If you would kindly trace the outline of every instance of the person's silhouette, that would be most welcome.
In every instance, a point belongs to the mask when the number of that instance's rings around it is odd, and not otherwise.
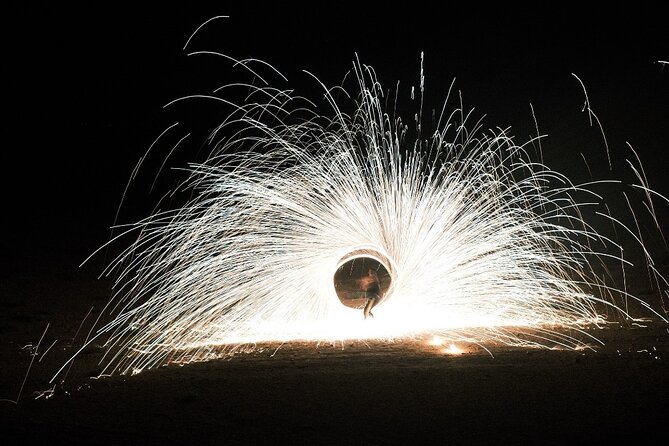
[[[369,316],[374,316],[371,312],[372,308],[379,302],[381,295],[380,283],[377,272],[373,269],[369,268],[367,274],[358,280],[361,290],[365,292],[365,297],[367,300],[363,312],[365,319]]]

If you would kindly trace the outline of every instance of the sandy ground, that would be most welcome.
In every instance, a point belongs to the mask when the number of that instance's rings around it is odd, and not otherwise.
[[[228,359],[180,366],[172,365],[130,376],[95,379],[102,350],[95,347],[85,349],[68,371],[64,384],[51,387],[47,381],[87,335],[93,316],[81,323],[91,307],[99,308],[107,301],[109,282],[92,278],[88,271],[72,270],[64,265],[61,271],[2,277],[2,316],[0,320],[0,398],[15,401],[32,360],[19,402],[0,401],[0,421],[4,438],[12,438],[23,444],[87,443],[104,444],[392,444],[408,442],[422,444],[480,444],[501,443],[582,444],[620,439],[644,442],[667,435],[666,421],[669,397],[669,327],[659,323],[623,327],[616,325],[591,332],[606,343],[597,349],[580,351],[523,349],[491,346],[491,353],[467,345],[468,352],[458,356],[443,354],[438,348],[412,341],[389,343],[348,343],[337,347],[295,343],[276,349],[269,345]],[[35,357],[31,355],[48,323],[49,327]]]

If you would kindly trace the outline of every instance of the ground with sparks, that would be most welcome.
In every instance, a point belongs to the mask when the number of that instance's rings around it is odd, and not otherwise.
[[[75,341],[71,341],[90,307],[105,304],[109,283],[92,281],[85,272],[66,274],[63,270],[49,280],[28,275],[2,278],[3,294],[7,296],[0,314],[0,343],[1,398],[15,400],[31,360],[30,353],[49,322],[39,353],[58,340],[45,355],[36,355],[17,406],[4,400],[0,405],[0,421],[4,438],[17,437],[25,444],[80,441],[101,444],[275,444],[285,441],[294,443],[341,444],[345,439],[363,444],[385,444],[410,441],[424,443],[498,443],[541,440],[542,445],[570,441],[585,443],[588,439],[635,438],[639,441],[667,433],[664,423],[669,395],[669,332],[667,326],[650,322],[647,327],[615,325],[591,332],[607,344],[594,351],[536,350],[490,346],[492,355],[477,346],[458,345],[465,353],[453,355],[450,344],[435,345],[432,339],[393,342],[345,343],[343,348],[300,343],[258,346],[252,353],[239,353],[226,360],[160,368],[135,375],[90,380],[89,375],[99,372],[100,348],[85,349],[70,369],[66,381],[47,399],[48,380],[91,325],[85,321]],[[80,305],[83,298],[89,299],[89,307]],[[36,307],[35,302],[52,302]]]

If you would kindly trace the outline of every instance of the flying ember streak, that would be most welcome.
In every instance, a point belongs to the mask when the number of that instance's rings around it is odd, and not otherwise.
[[[179,186],[193,195],[182,207],[156,212],[126,229],[137,238],[108,268],[118,273],[109,311],[114,318],[96,331],[95,337],[107,337],[106,374],[135,372],[169,362],[211,359],[241,344],[266,341],[372,339],[435,335],[451,355],[459,352],[452,340],[523,345],[583,347],[583,340],[563,334],[562,328],[580,329],[605,322],[605,313],[630,317],[623,302],[637,299],[604,279],[599,271],[609,258],[631,269],[616,241],[594,228],[586,216],[595,213],[617,224],[596,189],[608,186],[606,181],[578,184],[533,158],[528,149],[535,140],[517,144],[505,130],[484,130],[480,122],[472,123],[461,106],[449,109],[448,100],[429,135],[419,107],[411,126],[386,108],[387,98],[372,68],[357,62],[352,65],[356,88],[323,89],[326,107],[267,83],[263,70],[277,75],[273,68],[257,59],[233,62],[257,77],[255,83],[229,85],[210,93],[179,98],[169,106],[185,101],[210,101],[231,110],[207,136],[207,160],[188,166],[189,177]],[[244,100],[234,101],[231,91],[244,91]],[[655,269],[649,269],[663,287],[667,283]],[[222,54],[197,50],[190,55],[209,56]],[[168,128],[161,137],[178,131],[180,124]],[[645,305],[651,315],[664,318]]]

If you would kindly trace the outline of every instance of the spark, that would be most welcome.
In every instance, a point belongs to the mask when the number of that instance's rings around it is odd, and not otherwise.
[[[432,335],[428,341],[426,341],[426,344],[431,347],[439,347],[435,350],[442,354],[449,355],[460,355],[472,351],[471,348],[464,348],[460,343],[451,342],[451,338],[443,336],[437,335]],[[467,340],[461,339],[462,342]],[[492,355],[489,350],[488,353]]]
[[[111,263],[105,274],[116,272],[111,321],[100,327],[90,341],[107,336],[104,375],[120,372],[134,374],[162,364],[204,360],[255,342],[328,341],[334,345],[348,339],[392,339],[431,334],[429,345],[445,345],[444,354],[459,354],[464,351],[449,340],[460,339],[476,344],[492,341],[513,346],[558,346],[578,350],[587,345],[576,337],[559,332],[565,327],[584,336],[586,328],[606,323],[605,310],[633,319],[617,302],[635,297],[606,283],[596,272],[610,256],[624,267],[628,262],[608,252],[608,244],[623,252],[618,244],[592,227],[586,215],[603,215],[622,227],[622,221],[602,212],[596,188],[611,184],[606,180],[577,184],[542,163],[532,158],[526,147],[542,139],[538,136],[519,146],[506,130],[483,130],[460,106],[445,116],[447,98],[436,128],[429,134],[420,110],[415,114],[417,136],[401,119],[384,111],[384,92],[372,68],[357,61],[352,65],[356,88],[323,88],[327,110],[289,90],[263,85],[239,82],[206,94],[193,94],[169,101],[168,108],[186,101],[210,101],[231,111],[207,136],[208,158],[187,167],[188,177],[177,189],[188,191],[193,197],[180,208],[157,212],[134,224],[123,234],[137,233],[132,244]],[[332,278],[348,262],[363,258],[383,266],[390,282],[372,318],[364,319],[361,310],[343,305]],[[243,102],[221,96],[236,88],[245,91]],[[575,75],[583,88],[589,118],[594,117],[583,82]],[[420,95],[424,94],[423,57],[421,53]],[[221,54],[210,51],[191,51],[190,56]],[[344,100],[332,92],[345,91]],[[654,317],[664,317],[648,306]],[[166,129],[156,141],[179,124]]]
[[[55,395],[56,391],[56,385],[53,385],[52,387],[46,390],[42,391],[36,391],[34,392],[35,398],[33,399],[37,400],[43,397],[46,401],[47,400],[51,398]]]
[[[210,18],[200,25],[192,34],[187,40],[183,47],[184,51],[188,46],[191,41],[199,31],[209,23],[215,20],[223,18],[228,18],[230,17],[225,15],[221,15],[219,16],[215,16]]]
[[[32,367],[36,356],[38,355],[39,348],[45,335],[49,328],[50,324],[51,323],[47,323],[46,327],[34,349],[31,353],[31,360],[19,390],[16,400],[2,399],[0,401],[9,402],[17,405],[19,401]],[[32,349],[32,345],[30,344],[24,346],[23,349],[27,348]]]
[[[442,346],[444,343],[444,339],[438,336],[434,335],[432,337],[428,343],[428,345],[435,346]]]
[[[441,351],[445,354],[457,356],[466,352],[454,344],[448,344],[450,345],[446,348]]]
[[[58,341],[57,339],[52,342],[52,343],[42,354],[38,362],[41,362],[42,360],[51,349],[57,342]]]

